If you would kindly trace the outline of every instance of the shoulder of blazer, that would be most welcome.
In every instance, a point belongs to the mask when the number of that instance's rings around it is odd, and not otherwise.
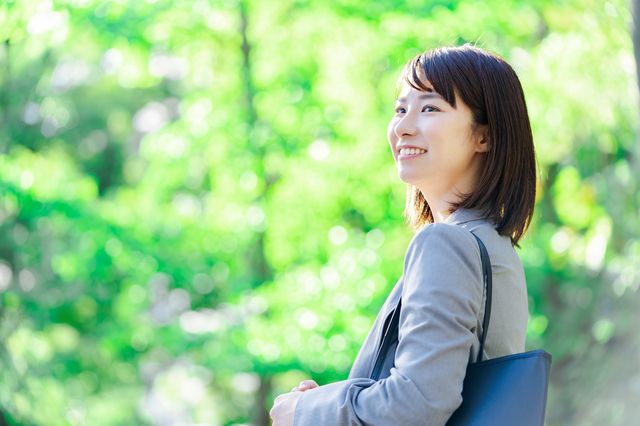
[[[403,280],[403,294],[407,287],[416,286],[417,282],[406,282],[411,277],[416,277],[415,273],[435,277],[436,281],[444,283],[457,272],[463,270],[471,271],[471,276],[477,277],[477,280],[461,282],[456,284],[462,287],[475,290],[482,288],[481,283],[482,274],[480,249],[476,240],[470,231],[460,226],[442,223],[434,223],[426,226],[415,235],[408,247],[404,261],[403,273],[407,275]]]
[[[465,250],[468,253],[475,252],[480,258],[480,251],[477,242],[471,232],[460,225],[444,223],[431,223],[419,230],[412,239],[406,254],[409,254],[409,249],[416,249],[416,246],[425,246],[429,248],[437,247],[439,245],[450,245],[462,247],[469,247],[469,251]]]

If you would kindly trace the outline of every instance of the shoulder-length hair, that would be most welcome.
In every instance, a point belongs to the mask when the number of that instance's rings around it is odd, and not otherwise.
[[[428,91],[427,81],[452,107],[456,107],[456,94],[470,108],[476,125],[488,125],[491,147],[486,154],[486,162],[477,186],[471,193],[462,194],[460,201],[452,204],[451,213],[458,209],[477,209],[485,211],[488,218],[492,219],[500,236],[509,236],[513,245],[518,246],[518,242],[527,230],[533,216],[536,188],[536,164],[533,138],[524,95],[520,82],[513,68],[498,54],[467,44],[463,46],[441,47],[421,53],[405,65],[398,81],[398,91],[405,82],[417,90]],[[404,216],[415,231],[433,221],[433,215],[429,205],[419,189],[409,183]]]

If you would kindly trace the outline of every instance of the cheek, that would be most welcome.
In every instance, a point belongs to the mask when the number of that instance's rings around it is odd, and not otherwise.
[[[397,142],[397,137],[394,130],[396,125],[395,120],[391,120],[391,121],[388,126],[387,131],[387,137],[393,151],[394,149],[395,151],[395,145]]]
[[[394,160],[397,164],[397,158],[398,154],[395,148],[398,139],[394,131],[395,125],[392,121],[389,125],[387,131],[387,138],[390,145],[391,150]]]

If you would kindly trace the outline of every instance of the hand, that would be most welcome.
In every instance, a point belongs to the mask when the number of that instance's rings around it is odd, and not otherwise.
[[[292,392],[296,391],[300,391],[303,392],[307,390],[315,388],[320,386],[314,381],[312,380],[304,380],[306,381],[302,381],[298,387],[293,387]]]
[[[295,410],[298,401],[302,395],[302,391],[291,391],[293,392],[279,395],[274,402],[274,405],[270,412],[270,416],[273,420],[273,426],[292,426],[294,418]]]

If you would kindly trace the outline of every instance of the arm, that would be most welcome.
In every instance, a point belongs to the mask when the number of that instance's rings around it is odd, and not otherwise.
[[[296,403],[294,425],[386,425],[409,424],[443,425],[461,402],[462,385],[472,345],[476,339],[474,333],[482,305],[484,291],[478,245],[469,232],[459,227],[443,224],[431,224],[416,235],[407,249],[404,267],[403,303],[400,320],[399,341],[395,358],[395,367],[388,378],[378,381],[363,378],[346,380],[306,391]]]

